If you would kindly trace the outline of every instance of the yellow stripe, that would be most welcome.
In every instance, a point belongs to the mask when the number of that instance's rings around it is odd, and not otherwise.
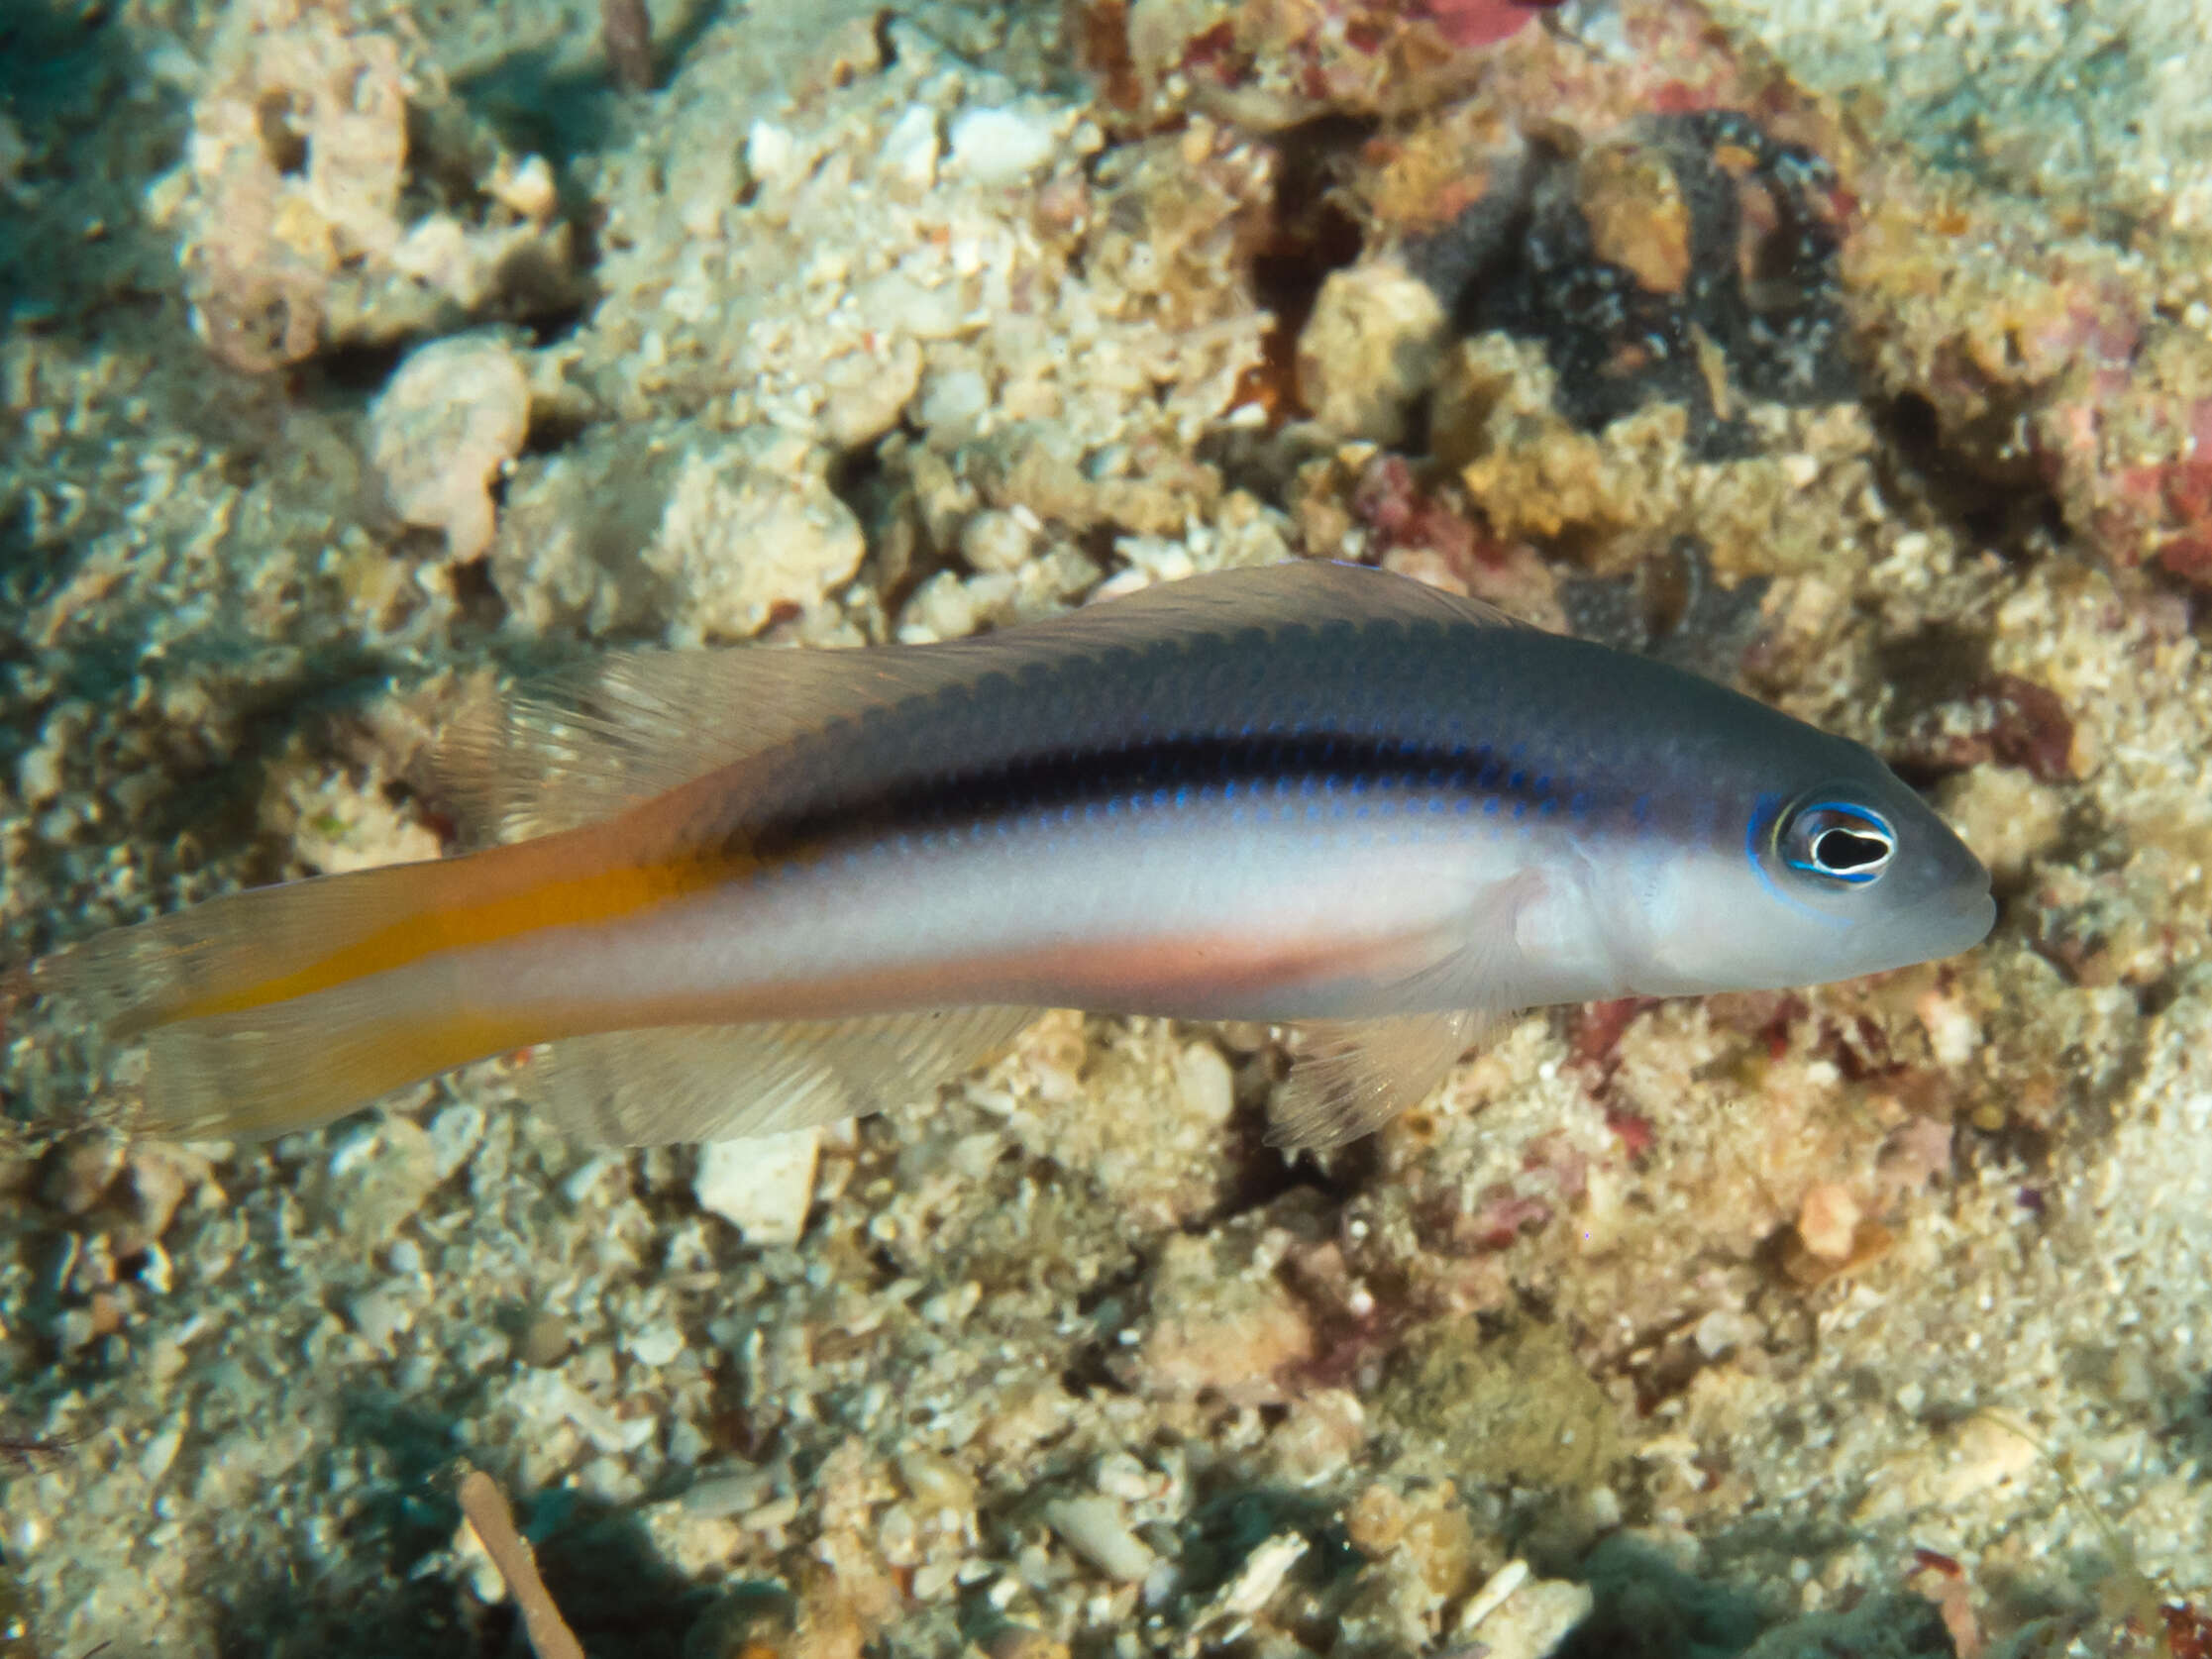
[[[405,917],[293,972],[187,1004],[164,1014],[161,1024],[241,1012],[323,991],[371,976],[407,967],[439,953],[483,947],[539,931],[618,920],[730,880],[755,866],[741,855],[687,856],[660,863],[602,870],[580,877],[554,879],[515,891]]]
[[[356,1098],[369,1099],[414,1082],[482,1059],[519,1050],[564,1033],[505,1019],[464,1012],[427,1021],[384,1022],[376,1032],[374,1045],[354,1057],[345,1069]]]

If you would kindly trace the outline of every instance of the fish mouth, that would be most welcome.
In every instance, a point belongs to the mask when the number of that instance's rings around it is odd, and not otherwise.
[[[1957,954],[1979,944],[1994,927],[1998,907],[1991,891],[1992,880],[1985,863],[1947,825],[1942,848],[1935,863],[1925,903],[1916,908],[1915,915],[1931,945],[1929,959]]]
[[[1987,890],[1967,887],[1932,893],[1882,926],[1869,955],[1880,962],[1877,972],[1949,958],[1973,949],[1988,935],[1996,918],[1996,902]]]
[[[1939,920],[1941,925],[1934,927],[1932,944],[1938,947],[1928,953],[1931,959],[1959,954],[1981,943],[1993,928],[1997,913],[1996,901],[1987,887],[1953,892],[1932,906],[1933,920]]]

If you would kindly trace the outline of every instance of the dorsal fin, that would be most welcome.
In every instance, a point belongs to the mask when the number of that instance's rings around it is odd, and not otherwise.
[[[704,652],[624,651],[524,688],[509,701],[458,722],[442,745],[437,770],[450,797],[474,824],[505,841],[546,834],[609,817],[638,802],[875,706],[1046,661],[1088,646],[1142,647],[1234,627],[1348,621],[1445,621],[1478,626],[1517,625],[1501,611],[1408,578],[1348,565],[1307,561],[1265,568],[1217,571],[1160,585],[1002,633],[931,645],[830,651],[746,647]]]

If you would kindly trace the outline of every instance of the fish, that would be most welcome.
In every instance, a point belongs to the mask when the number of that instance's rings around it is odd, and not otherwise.
[[[17,993],[45,996],[147,1055],[140,1131],[183,1138],[268,1137],[314,1126],[467,1063],[531,1050],[523,1093],[581,1139],[620,1146],[746,1138],[910,1102],[1004,1047],[1041,1008],[1298,1027],[1304,1050],[1270,1104],[1273,1140],[1320,1148],[1365,1135],[1428,1091],[1496,1021],[1543,1004],[1810,985],[1962,953],[1994,924],[1988,873],[1955,833],[1871,752],[1690,672],[1523,624],[1480,602],[1375,569],[1312,560],[1197,575],[969,640],[841,650],[620,651],[523,692],[446,735],[439,764],[459,803],[496,838],[475,852],[249,889],[92,939],[18,971]]]

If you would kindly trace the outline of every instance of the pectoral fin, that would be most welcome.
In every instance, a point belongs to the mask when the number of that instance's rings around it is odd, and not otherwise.
[[[1308,1041],[1270,1106],[1270,1144],[1291,1148],[1319,1148],[1343,1144],[1372,1132],[1433,1089],[1451,1067],[1501,1016],[1479,1011],[1452,1011],[1350,1021],[1308,1022],[1301,1027]]]

